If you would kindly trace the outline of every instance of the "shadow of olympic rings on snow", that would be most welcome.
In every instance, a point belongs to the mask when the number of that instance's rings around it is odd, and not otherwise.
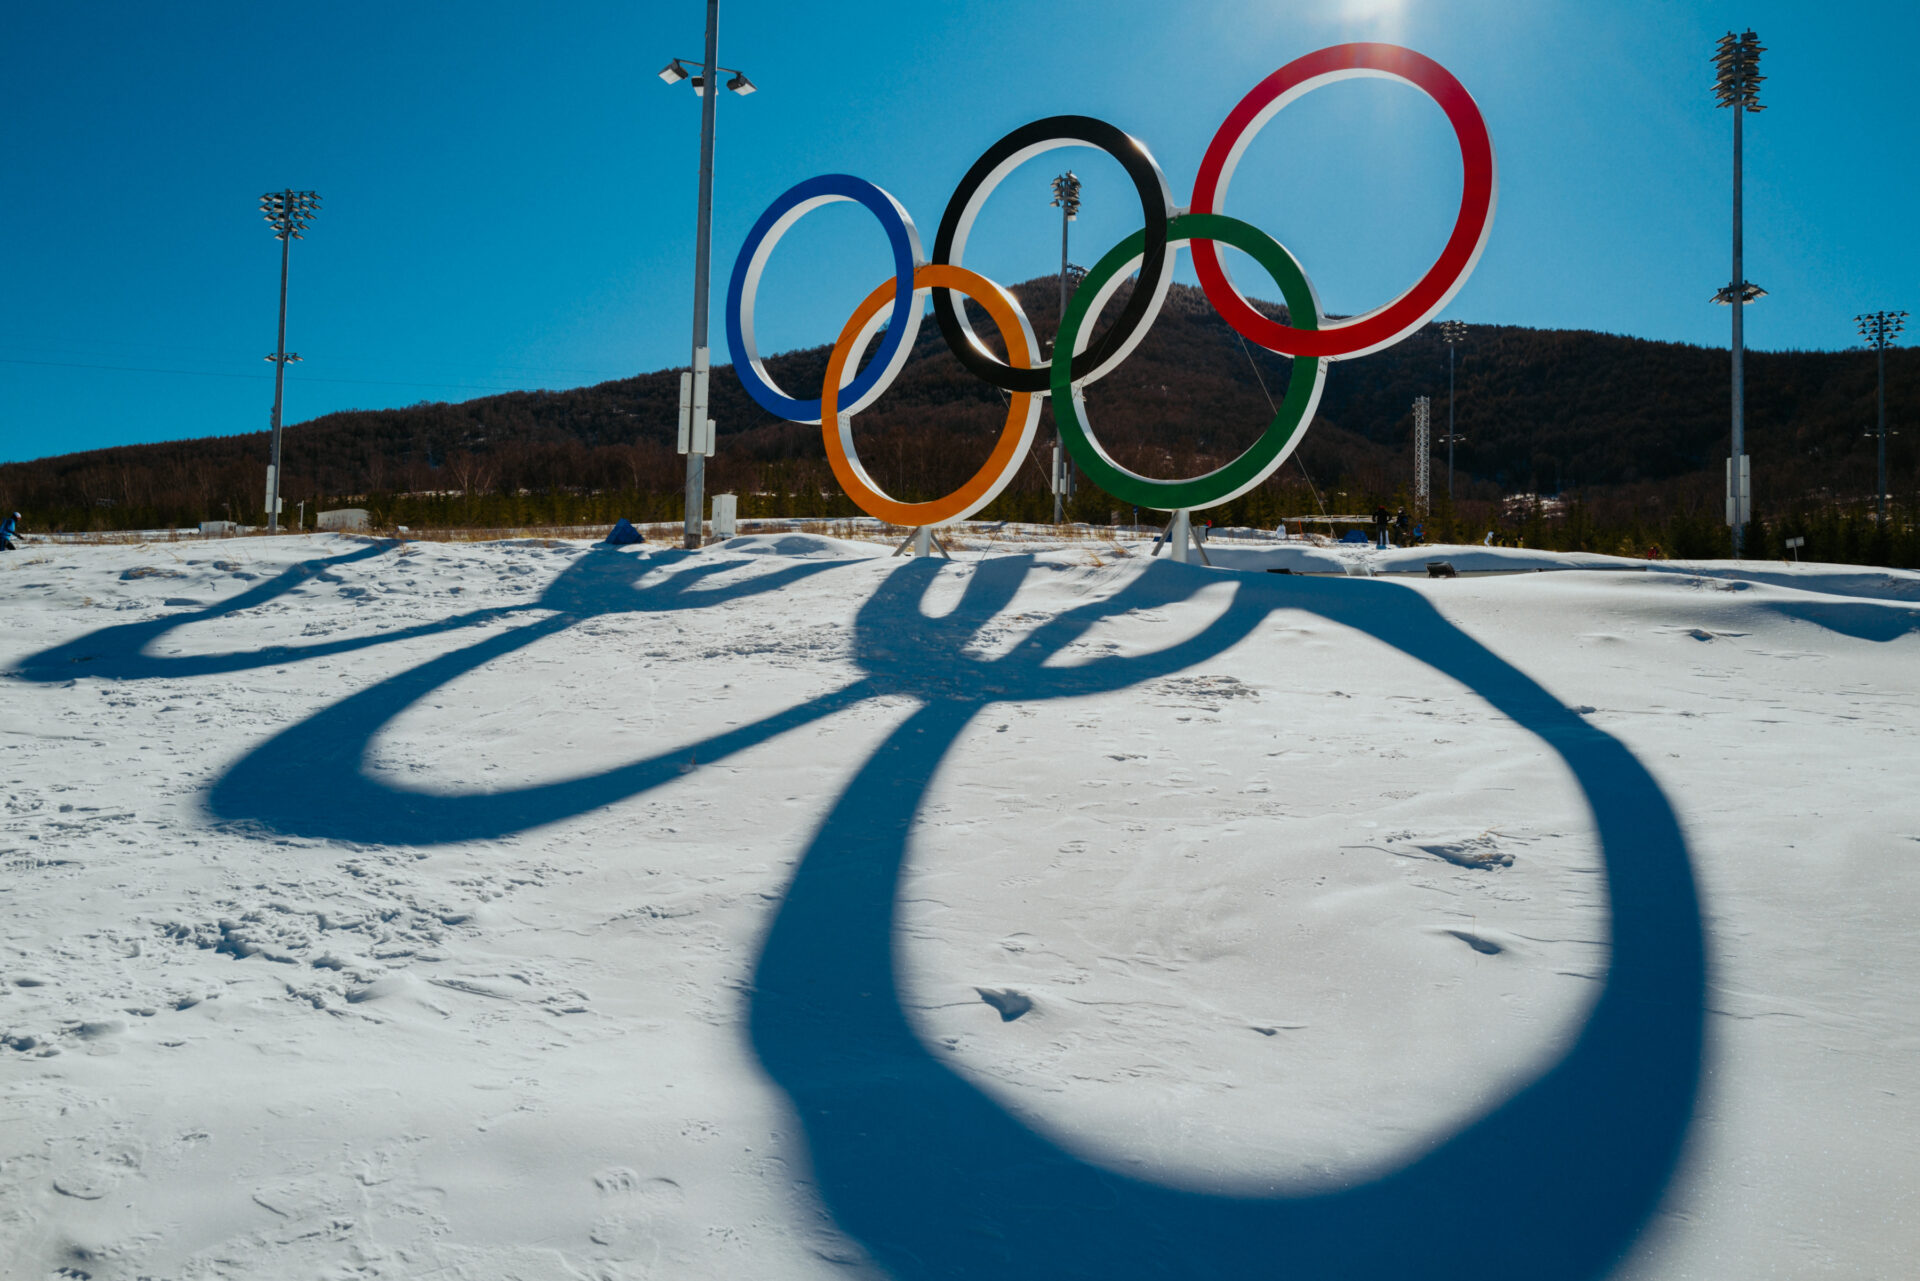
[[[746,559],[706,561],[664,578],[659,571],[679,567],[689,555],[674,549],[644,555],[595,547],[574,560],[532,601],[464,612],[425,624],[336,640],[213,654],[157,655],[149,651],[163,636],[190,625],[216,620],[265,605],[314,581],[329,581],[330,571],[392,553],[402,544],[383,540],[341,555],[299,562],[222,602],[100,629],[22,659],[5,675],[36,682],[57,682],[83,677],[113,680],[177,679],[226,674],[342,654],[445,633],[532,613],[550,613],[549,622],[566,626],[600,614],[657,611],[715,604],[772,589],[833,567],[835,562],[815,562],[715,588],[693,591],[713,575],[754,564]],[[539,636],[525,633],[525,644]]]
[[[6,675],[37,682],[65,681],[79,677],[126,680],[212,675],[259,668],[270,664],[331,655],[420,635],[452,630],[479,620],[470,614],[403,631],[307,646],[273,646],[258,650],[213,655],[159,656],[147,652],[161,637],[184,626],[228,616],[269,603],[340,567],[375,558],[395,549],[400,544],[380,541],[338,556],[300,562],[222,602],[195,609],[105,627],[24,658]]]
[[[398,788],[367,775],[366,758],[381,729],[425,695],[489,663],[599,615],[706,608],[779,589],[850,562],[813,561],[738,577],[728,572],[756,567],[756,558],[694,559],[675,549],[642,556],[596,548],[571,562],[534,601],[474,611],[422,625],[336,641],[222,654],[162,656],[148,652],[163,634],[264,604],[333,569],[390,551],[392,543],[296,565],[219,605],[102,629],[22,660],[10,674],[28,680],[184,678],[228,673],[328,656],[456,631],[531,613],[545,616],[447,653],[349,695],[269,739],[232,766],[211,788],[205,804],[216,820],[253,824],[276,833],[364,843],[430,845],[502,836],[589,812],[679,778],[686,756],[684,749],[564,781],[501,791],[443,794]],[[856,687],[697,745],[707,763],[811,721],[867,695]]]
[[[934,567],[917,563],[893,574],[863,612],[856,655],[873,680],[922,702],[861,768],[819,829],[784,896],[755,973],[750,1032],[763,1065],[791,1098],[805,1129],[816,1180],[836,1220],[895,1276],[1014,1279],[1293,1276],[1397,1281],[1414,1276],[1536,1281],[1603,1274],[1636,1239],[1672,1177],[1693,1110],[1702,1053],[1705,959],[1698,900],[1683,836],[1662,791],[1629,751],[1444,619],[1412,589],[1374,582],[1239,579],[1232,604],[1197,637],[1155,653],[1060,668],[1044,664],[1099,618],[1181,599],[1220,576],[1156,565],[1112,598],[1059,615],[1001,659],[971,657],[962,646],[1010,597],[1025,569],[1013,559],[984,563],[946,619],[911,619]],[[915,1036],[901,1007],[895,972],[895,901],[916,815],[946,753],[978,712],[998,701],[1034,701],[1124,689],[1223,652],[1277,609],[1312,612],[1401,650],[1465,686],[1555,750],[1583,790],[1598,828],[1610,886],[1613,955],[1605,986],[1582,1031],[1558,1062],[1510,1099],[1395,1173],[1348,1189],[1317,1194],[1235,1197],[1174,1190],[1093,1167],[1035,1133],[938,1060]],[[888,681],[877,668],[893,645],[930,651],[919,682]]]
[[[971,1276],[1018,1280],[1295,1274],[1383,1281],[1417,1275],[1524,1281],[1600,1275],[1634,1242],[1670,1182],[1693,1111],[1702,1055],[1705,961],[1698,900],[1683,836],[1660,788],[1629,751],[1444,619],[1413,590],[1375,581],[1275,580],[1154,564],[1113,595],[1055,616],[998,658],[969,649],[1008,605],[1033,566],[1016,556],[978,563],[951,613],[933,618],[922,607],[939,566],[916,560],[891,571],[857,612],[852,659],[863,675],[837,691],[695,744],[583,778],[499,792],[447,796],[395,788],[365,775],[368,747],[391,719],[445,683],[596,613],[691,609],[776,590],[834,565],[820,561],[711,584],[739,563],[595,554],[576,560],[530,608],[552,615],[442,656],[353,694],[256,748],[213,785],[206,803],[215,816],[294,836],[425,844],[499,836],[589,811],[678,779],[688,750],[710,763],[872,697],[898,694],[920,704],[852,778],[815,835],[777,912],[756,967],[749,1020],[755,1053],[797,1109],[820,1192],[839,1224],[896,1277]],[[1557,752],[1585,794],[1598,830],[1609,882],[1612,948],[1606,984],[1578,1036],[1555,1063],[1512,1097],[1394,1173],[1338,1191],[1241,1197],[1168,1189],[1090,1165],[1027,1128],[933,1056],[915,1036],[900,1005],[894,966],[896,898],[915,818],[942,761],[976,714],[999,701],[1031,702],[1119,691],[1216,657],[1282,609],[1313,613],[1405,652],[1474,692]],[[153,658],[143,652],[166,629],[267,601],[327,566],[380,553],[378,547],[294,569],[210,611],[102,630],[21,663],[17,676],[66,679],[80,656],[95,659],[85,674],[122,679],[232,671],[470,626],[514,611],[490,610],[362,640],[203,658]],[[1233,600],[1199,635],[1153,653],[1046,666],[1099,620],[1191,598],[1203,585],[1231,583]]]

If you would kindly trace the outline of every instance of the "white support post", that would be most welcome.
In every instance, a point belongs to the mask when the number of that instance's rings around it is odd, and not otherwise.
[[[1184,564],[1189,562],[1189,552],[1191,541],[1191,527],[1190,514],[1187,509],[1180,509],[1173,513],[1172,522],[1168,531],[1170,555],[1173,561]]]
[[[914,527],[907,536],[895,549],[893,556],[929,556],[937,548],[945,559],[953,559],[944,546],[937,541],[931,526]]]

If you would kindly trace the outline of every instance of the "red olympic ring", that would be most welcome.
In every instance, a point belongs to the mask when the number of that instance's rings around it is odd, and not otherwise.
[[[1338,360],[1363,356],[1398,342],[1442,310],[1469,276],[1487,241],[1497,196],[1497,167],[1485,122],[1468,91],[1440,64],[1411,50],[1380,43],[1351,43],[1302,56],[1268,76],[1233,109],[1209,145],[1195,183],[1191,208],[1194,213],[1220,213],[1227,186],[1249,141],[1287,104],[1324,84],[1356,76],[1400,79],[1422,90],[1444,110],[1460,144],[1464,173],[1460,210],[1448,242],[1437,261],[1411,289],[1380,308],[1312,330],[1298,329],[1269,319],[1257,312],[1230,280],[1213,240],[1194,240],[1190,249],[1197,276],[1210,303],[1235,331],[1264,348],[1285,355]]]

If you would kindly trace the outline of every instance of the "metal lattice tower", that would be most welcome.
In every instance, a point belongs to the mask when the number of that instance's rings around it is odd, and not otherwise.
[[[1417,513],[1423,517],[1428,513],[1430,502],[1430,464],[1431,442],[1430,398],[1423,395],[1414,400],[1415,485],[1414,502]]]

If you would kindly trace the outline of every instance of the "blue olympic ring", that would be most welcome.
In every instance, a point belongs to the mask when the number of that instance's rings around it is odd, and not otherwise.
[[[809,211],[837,201],[853,201],[871,211],[886,232],[893,252],[895,292],[891,323],[885,331],[878,352],[846,389],[840,404],[841,413],[855,413],[883,392],[910,352],[921,320],[920,308],[914,305],[914,273],[924,262],[918,231],[904,207],[883,189],[863,179],[847,174],[826,174],[802,181],[774,200],[750,230],[733,269],[726,306],[727,335],[737,374],[745,389],[757,403],[775,416],[794,422],[819,423],[821,415],[821,398],[806,400],[789,397],[774,384],[763,365],[753,335],[753,307],[762,270],[780,238]]]

